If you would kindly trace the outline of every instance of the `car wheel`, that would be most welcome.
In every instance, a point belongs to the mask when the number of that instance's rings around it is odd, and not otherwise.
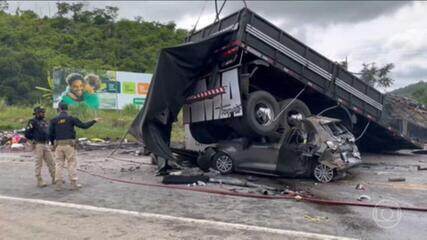
[[[236,127],[233,127],[238,133],[247,137],[262,136],[268,136],[274,133],[279,125],[279,121],[273,121],[278,113],[279,109],[279,105],[273,96],[269,93],[265,91],[256,91],[251,93],[250,93],[247,99],[244,103],[244,116],[240,120]]]
[[[222,152],[218,152],[213,156],[212,161],[213,168],[217,170],[222,174],[228,174],[232,172],[234,168],[234,166],[232,158],[228,155]]]
[[[333,177],[334,179],[335,174],[334,170],[328,166],[320,163],[314,167],[313,174],[316,180],[320,182],[325,183],[332,181]]]

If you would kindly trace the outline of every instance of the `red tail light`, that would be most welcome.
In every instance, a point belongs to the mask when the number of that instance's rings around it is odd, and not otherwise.
[[[223,57],[227,57],[231,55],[233,55],[238,51],[239,47],[237,46],[235,47],[234,47],[224,52],[223,51],[223,55],[222,53]]]

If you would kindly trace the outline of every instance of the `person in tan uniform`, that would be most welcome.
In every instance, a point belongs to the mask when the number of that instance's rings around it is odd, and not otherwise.
[[[45,109],[41,107],[36,107],[33,114],[34,118],[30,119],[25,130],[25,137],[30,140],[33,144],[34,151],[35,155],[35,174],[37,181],[37,187],[46,187],[47,185],[43,180],[41,174],[41,170],[44,162],[47,166],[52,180],[53,185],[55,181],[55,166],[52,153],[49,145],[48,128],[48,124],[45,118]]]
[[[77,183],[77,163],[75,146],[76,144],[76,137],[75,126],[84,129],[88,129],[100,119],[98,118],[88,122],[83,122],[76,118],[68,114],[68,105],[61,101],[58,106],[58,110],[60,111],[59,115],[51,120],[49,128],[49,135],[50,141],[54,144],[56,157],[55,160],[56,167],[55,172],[55,190],[60,191],[62,190],[63,180],[63,169],[66,163],[71,186],[71,190],[75,190],[81,187],[81,185]]]

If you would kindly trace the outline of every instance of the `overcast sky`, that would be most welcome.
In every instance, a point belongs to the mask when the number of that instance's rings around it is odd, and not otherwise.
[[[332,60],[337,61],[348,59],[350,71],[359,72],[363,63],[375,62],[380,65],[392,62],[396,65],[392,76],[396,80],[392,90],[421,80],[427,81],[427,2],[345,1],[295,1],[291,2],[277,1],[250,1],[246,0],[248,7]],[[213,22],[215,15],[215,8],[214,1],[121,1],[89,1],[85,3],[88,8],[102,8],[108,5],[119,7],[119,18],[133,19],[138,16],[148,21],[168,22],[173,21],[181,28],[191,29],[199,15],[201,16],[197,29]],[[40,1],[9,1],[10,11],[14,11],[18,7],[23,10],[31,9],[40,15],[52,16],[56,11],[56,2]],[[228,15],[244,6],[242,1],[229,1],[225,5],[222,16]],[[218,4],[222,4],[223,0],[218,0]]]

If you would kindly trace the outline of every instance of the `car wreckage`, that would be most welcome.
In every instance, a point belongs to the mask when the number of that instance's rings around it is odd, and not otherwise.
[[[177,120],[178,114],[182,109],[185,132],[185,147],[179,151],[199,152],[205,158],[198,161],[202,168],[212,163],[216,168],[225,173],[232,169],[276,174],[290,176],[303,176],[312,175],[321,182],[330,181],[336,173],[360,162],[360,156],[353,133],[357,138],[359,147],[365,150],[379,150],[416,149],[422,146],[409,127],[393,124],[385,104],[385,95],[362,81],[335,62],[331,61],[248,9],[244,8],[190,35],[184,44],[161,50],[144,107],[135,118],[129,132],[143,143],[153,154],[168,161],[174,161],[175,157],[170,146],[172,123]]]
[[[197,158],[197,163],[203,170],[207,170],[211,167],[217,170],[222,174],[228,174],[234,171],[290,177],[313,177],[320,182],[328,182],[332,180],[337,176],[342,176],[343,171],[361,163],[361,156],[356,145],[354,136],[342,125],[338,119],[316,116],[312,116],[302,119],[301,115],[293,115],[292,120],[297,124],[286,132],[277,143],[259,142],[251,142],[246,138],[239,138],[220,142],[213,147],[209,147]]]

